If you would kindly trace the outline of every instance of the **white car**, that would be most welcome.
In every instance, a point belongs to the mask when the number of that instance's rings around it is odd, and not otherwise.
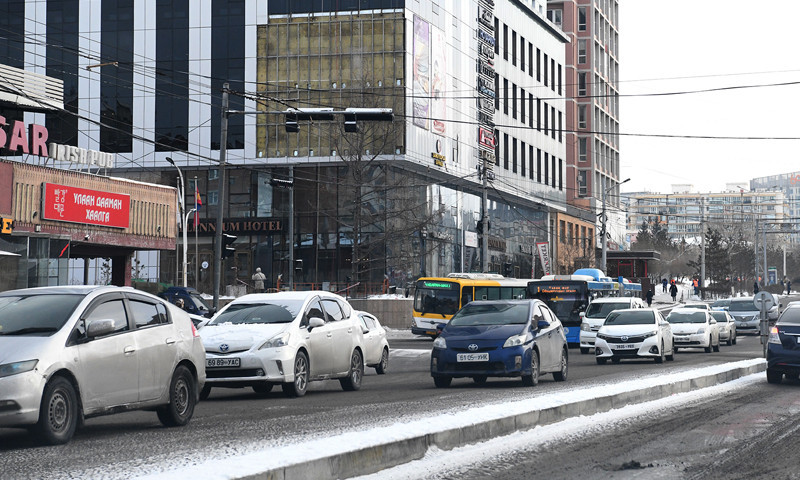
[[[737,342],[737,333],[735,321],[727,310],[715,310],[711,312],[712,317],[717,321],[717,326],[719,331],[720,341],[725,341],[728,346],[735,345]]]
[[[582,323],[579,337],[580,339],[580,353],[587,354],[591,348],[594,348],[596,335],[608,314],[614,310],[634,308],[646,308],[644,301],[636,297],[602,297],[593,300],[588,306],[585,312],[581,312]]]
[[[708,311],[712,311],[712,307],[708,304],[703,302],[693,302],[691,303],[687,303],[682,306],[682,308],[692,308],[704,310]]]
[[[200,395],[201,400],[207,398],[212,387],[252,387],[256,393],[268,393],[274,385],[280,384],[285,394],[291,397],[305,396],[310,381],[338,378],[343,389],[351,391],[360,389],[364,370],[364,339],[360,320],[348,302],[341,296],[326,291],[299,291],[247,295],[238,298],[221,309],[200,331],[206,353],[207,383]]]
[[[389,346],[386,331],[375,316],[363,311],[357,311],[356,313],[361,323],[364,340],[364,360],[366,365],[375,369],[377,374],[385,374],[388,368],[389,358]]]
[[[596,363],[604,365],[609,358],[616,363],[625,358],[653,358],[656,363],[663,363],[664,359],[670,361],[674,360],[674,348],[672,331],[670,325],[656,308],[614,310],[610,313],[597,333],[595,344]]]
[[[97,286],[53,286],[0,292],[0,427],[27,427],[46,444],[62,444],[68,442],[85,418],[138,409],[155,410],[161,423],[167,426],[187,425],[193,415],[199,391],[205,380],[205,360],[201,340],[187,313],[163,299],[129,287]]]
[[[720,341],[719,331],[716,320],[711,316],[711,312],[693,308],[676,308],[671,311],[667,318],[671,326],[675,344],[675,350],[688,347],[693,348],[703,348],[707,353],[719,351]]]

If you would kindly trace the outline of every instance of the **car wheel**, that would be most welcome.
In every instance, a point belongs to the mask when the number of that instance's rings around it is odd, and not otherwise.
[[[674,361],[674,355],[676,351],[676,347],[675,349],[674,344],[673,342],[672,348],[672,352],[668,355],[665,356],[666,360],[669,361]]]
[[[726,343],[727,346],[731,346],[733,345],[733,341],[732,336],[729,336],[729,337]]]
[[[474,383],[481,385],[486,383],[488,377],[485,375],[479,375],[471,377],[473,378]]]
[[[607,363],[607,359],[605,358],[596,358],[596,363],[599,365],[604,365]]]
[[[157,415],[162,424],[168,427],[181,426],[187,425],[192,417],[197,397],[197,391],[196,380],[190,371],[184,365],[179,365],[175,370],[170,383],[169,398],[169,404],[157,409]]]
[[[679,348],[677,347],[673,347],[674,354],[675,352],[676,354],[679,350]]]
[[[340,383],[343,390],[348,391],[356,391],[360,389],[364,372],[364,366],[362,357],[359,350],[354,350],[351,357],[351,363],[349,372],[347,377],[340,379]]]
[[[285,394],[290,397],[301,397],[305,395],[308,387],[309,369],[308,359],[305,353],[301,352],[298,352],[294,362],[294,382],[284,383],[282,385],[282,389]]]
[[[263,382],[252,386],[253,391],[256,393],[260,394],[264,394],[268,393],[272,390],[273,386],[273,384],[268,382]]]
[[[590,349],[587,347],[580,347],[580,353],[583,354],[588,354]]]
[[[434,379],[434,383],[437,388],[446,388],[450,386],[452,381],[452,377],[448,376],[434,376],[433,379]]]
[[[210,396],[211,388],[212,388],[207,382],[203,387],[200,392],[199,398],[201,401],[205,401]]]
[[[568,368],[568,358],[566,350],[564,348],[561,355],[561,364],[560,362],[561,367],[559,371],[553,373],[553,377],[555,381],[560,382],[567,380]]]
[[[522,382],[524,386],[536,386],[539,381],[539,353],[535,350],[531,350],[531,370],[529,375],[522,374]]]
[[[734,335],[733,337],[732,344],[735,345],[737,344],[737,335]]]
[[[659,352],[659,356],[658,356],[654,358],[655,362],[655,363],[659,364],[663,363],[665,359],[663,341]]]
[[[389,358],[389,352],[388,348],[384,348],[380,362],[375,368],[377,374],[385,374],[388,368]]]
[[[34,431],[42,442],[51,445],[67,443],[72,437],[77,427],[79,414],[78,410],[77,397],[75,390],[71,383],[63,377],[57,376],[45,385],[40,407],[39,419]]]
[[[768,383],[775,384],[780,384],[782,380],[783,375],[781,372],[768,369],[766,371],[767,379]]]
[[[719,338],[717,342],[713,347],[713,351],[715,352],[719,352],[720,350],[720,343]]]
[[[712,348],[711,341],[709,338],[709,345],[706,347],[704,347],[704,352],[706,353],[710,353],[712,352]]]

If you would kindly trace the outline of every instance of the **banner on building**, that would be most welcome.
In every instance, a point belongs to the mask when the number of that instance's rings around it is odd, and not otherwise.
[[[539,256],[542,266],[543,271],[543,275],[548,275],[552,274],[551,269],[551,265],[549,255],[549,247],[547,242],[537,242],[536,245]]]
[[[413,124],[422,128],[429,129],[430,104],[431,92],[430,57],[430,28],[428,23],[415,15],[414,19],[413,42],[413,53],[414,57],[413,70],[413,85],[412,85],[414,97],[412,103],[414,119]]]
[[[48,220],[95,225],[118,228],[128,228],[130,223],[130,195],[92,190],[83,188],[47,183],[42,183],[42,218]]]

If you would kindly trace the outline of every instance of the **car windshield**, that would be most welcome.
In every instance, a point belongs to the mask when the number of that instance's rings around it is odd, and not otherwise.
[[[630,308],[630,302],[594,302],[589,304],[584,317],[595,318],[606,318],[611,311],[616,310]]]
[[[725,299],[723,300],[719,300],[715,301],[712,305],[712,307],[725,307],[730,305],[731,301],[730,299]]]
[[[270,303],[271,302],[257,303],[243,303],[231,305],[211,321],[207,325],[219,325],[227,323],[236,324],[265,324],[288,323],[292,322],[297,316],[303,304],[303,300],[295,300]]]
[[[414,302],[414,309],[422,314],[438,314],[444,316],[453,314],[458,310],[459,302],[459,295],[458,284],[453,284],[455,288],[425,288],[421,286],[417,286]],[[446,286],[451,283],[442,282]]]
[[[752,299],[748,299],[744,300],[732,300],[729,307],[729,312],[749,312],[758,311],[754,304]]]
[[[800,325],[800,307],[791,307],[784,310],[784,311],[778,320],[777,324],[781,324]]]
[[[706,314],[703,312],[672,312],[668,315],[667,320],[671,323],[706,323]]]
[[[719,323],[726,323],[728,322],[728,318],[725,313],[726,312],[711,312],[712,317]]]
[[[85,297],[77,294],[41,294],[37,295],[16,295],[0,296],[0,335],[50,335],[61,329],[72,314],[77,306]]]
[[[530,316],[528,303],[516,304],[501,303],[493,304],[480,304],[470,303],[457,312],[447,325],[460,326],[497,325],[522,325],[526,324]]]
[[[195,305],[198,310],[205,310],[207,311],[211,309],[208,304],[202,296],[198,293],[191,293],[190,296],[191,300]]]
[[[654,315],[652,311],[644,310],[637,310],[635,311],[613,312],[609,314],[605,320],[604,325],[627,325],[650,324],[654,324]]]
[[[696,303],[692,304],[686,304],[685,303],[684,308],[695,308],[700,309],[707,310],[708,308],[706,304],[701,304]]]

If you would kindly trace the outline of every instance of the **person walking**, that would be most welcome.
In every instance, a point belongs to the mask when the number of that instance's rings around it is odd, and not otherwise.
[[[678,289],[676,284],[672,283],[670,287],[670,294],[672,298],[672,301],[675,302],[677,301],[677,297]]]
[[[787,279],[786,286],[787,295],[790,295],[791,293],[791,281]]]
[[[753,289],[754,295],[758,293],[759,292],[759,288],[758,281],[754,281],[754,284]]]
[[[662,282],[662,293],[667,293],[668,287],[668,280],[665,278],[663,278],[661,284]]]
[[[263,293],[265,289],[265,284],[266,276],[261,271],[261,267],[256,268],[256,272],[252,275],[252,279],[254,283],[254,289],[256,293]]]
[[[692,282],[694,290],[694,295],[699,295],[699,282],[697,278],[694,278]]]
[[[651,306],[654,295],[654,288],[653,286],[646,294],[646,301],[649,308]]]

